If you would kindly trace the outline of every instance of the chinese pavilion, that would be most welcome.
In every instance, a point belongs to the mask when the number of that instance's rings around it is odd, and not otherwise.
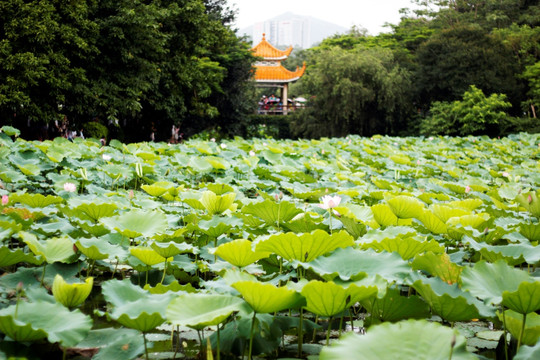
[[[262,60],[255,62],[255,74],[254,78],[258,87],[276,87],[281,88],[281,97],[283,104],[283,114],[287,114],[288,84],[298,80],[304,74],[306,67],[305,62],[302,67],[292,71],[288,70],[281,65],[281,61],[287,59],[293,49],[291,46],[285,50],[280,50],[271,45],[266,39],[264,33],[260,43],[251,49],[254,55]]]

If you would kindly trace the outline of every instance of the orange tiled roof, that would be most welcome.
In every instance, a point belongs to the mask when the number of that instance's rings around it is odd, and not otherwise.
[[[260,57],[266,60],[280,60],[285,59],[289,56],[293,49],[292,46],[283,51],[276,48],[269,43],[266,39],[263,33],[263,37],[260,43],[251,49],[256,57]]]
[[[282,66],[256,66],[255,79],[258,82],[289,82],[297,80],[304,74],[306,67],[305,62],[302,67],[303,68],[298,68],[294,71],[288,70]]]

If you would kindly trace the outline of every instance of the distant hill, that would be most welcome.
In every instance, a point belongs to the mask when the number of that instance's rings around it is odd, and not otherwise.
[[[289,12],[285,13],[262,22],[238,30],[237,34],[241,36],[245,35],[256,43],[260,41],[264,31],[268,40],[275,46],[282,47],[292,45],[296,47],[308,48],[320,43],[324,39],[333,35],[345,33],[351,29],[309,16],[303,16]]]

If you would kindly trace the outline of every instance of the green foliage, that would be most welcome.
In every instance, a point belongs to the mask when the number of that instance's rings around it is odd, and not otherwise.
[[[107,139],[108,135],[108,131],[107,127],[97,122],[88,122],[83,125],[83,129],[84,131],[85,137],[91,138],[102,139],[102,138]]]
[[[508,115],[504,110],[512,106],[506,100],[505,94],[492,94],[488,97],[485,96],[482,90],[471,84],[469,91],[464,92],[462,101],[446,102],[434,102],[430,110],[430,116],[423,121],[421,125],[422,133],[426,135],[477,135],[482,134],[497,135],[499,132],[498,125],[504,123]]]

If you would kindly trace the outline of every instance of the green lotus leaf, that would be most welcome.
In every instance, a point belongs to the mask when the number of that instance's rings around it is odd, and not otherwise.
[[[197,224],[197,226],[202,232],[211,237],[216,238],[227,232],[234,227],[240,227],[242,224],[242,220],[235,217],[223,217],[215,215],[209,220],[200,220]]]
[[[537,343],[533,346],[521,346],[514,357],[513,360],[524,360],[535,359],[540,358],[540,342],[535,342]]]
[[[232,207],[235,199],[236,195],[235,193],[229,193],[222,195],[217,195],[211,191],[204,191],[200,201],[210,215],[216,214],[220,214]]]
[[[520,226],[519,233],[525,237],[531,242],[540,242],[540,223],[521,223]]]
[[[5,125],[0,128],[0,132],[2,132],[9,136],[13,136],[18,137],[20,134],[20,130],[11,126],[10,126]]]
[[[381,241],[363,242],[363,238],[358,243],[361,249],[373,249],[379,252],[384,251],[398,253],[404,260],[408,260],[414,257],[415,255],[429,251],[440,253],[444,252],[444,247],[434,240],[422,241],[413,237],[403,237],[398,236],[393,238],[386,238]]]
[[[146,265],[151,266],[161,263],[164,263],[166,260],[166,258],[160,255],[157,251],[150,247],[129,247],[130,254],[134,256]]]
[[[538,198],[538,191],[531,191],[527,193],[522,193],[517,196],[515,200],[524,208],[531,213],[534,217],[540,217],[540,202]]]
[[[365,224],[347,216],[342,216],[340,219],[341,222],[346,231],[355,239],[357,239],[361,237],[366,234],[367,230]]]
[[[117,258],[121,259],[125,258],[127,254],[125,250],[119,246],[110,244],[110,243],[103,239],[97,238],[79,238],[75,244],[80,252],[84,254],[88,258],[94,260],[100,260],[117,257]]]
[[[0,267],[7,267],[23,262],[36,265],[42,264],[43,260],[37,258],[32,254],[24,252],[22,249],[11,250],[7,247],[3,246],[4,247],[0,247]]]
[[[154,287],[150,287],[150,283],[145,285],[144,289],[152,294],[162,294],[166,293],[170,291],[174,293],[183,292],[192,293],[196,293],[198,290],[193,287],[190,283],[183,285],[179,284],[177,280],[176,280],[171,283],[166,285],[160,284],[159,283]]]
[[[306,298],[306,304],[305,309],[317,315],[328,317],[336,315],[340,313],[357,302],[368,298],[375,297],[378,291],[375,286],[367,287],[362,287],[352,284],[346,288],[342,286],[338,285],[333,282],[325,282],[313,280],[304,285],[300,294]]]
[[[450,218],[447,222],[447,226],[454,226],[471,227],[475,229],[483,231],[485,227],[486,221],[485,217],[477,214],[470,215],[465,215],[463,216]]]
[[[28,163],[26,164],[15,164],[24,175],[31,176],[35,176],[40,175],[41,171],[40,167],[34,164]]]
[[[455,207],[450,206],[442,204],[435,204],[430,207],[433,214],[437,216],[444,224],[451,218],[455,217],[459,217],[471,214],[471,210]]]
[[[166,193],[172,188],[174,188],[175,185],[173,183],[166,181],[160,181],[154,183],[150,185],[142,185],[141,187],[145,192],[154,197],[157,197],[161,196]]]
[[[73,244],[72,240],[68,237],[52,238],[45,241],[39,241],[35,235],[25,232],[20,232],[19,235],[33,253],[37,256],[42,256],[47,263],[60,262],[66,263],[74,255]]]
[[[526,315],[526,318],[522,341],[522,344],[532,346],[538,343],[540,336],[540,315],[533,312]],[[504,320],[501,313],[498,314],[499,319],[505,323],[507,329],[515,339],[519,339],[523,323],[523,314],[510,310],[506,310],[504,313]]]
[[[253,309],[256,313],[271,313],[287,309],[299,307],[305,305],[305,299],[298,293],[294,290],[284,287],[277,287],[268,283],[263,283],[256,281],[239,281],[232,284],[232,287],[236,289],[241,294],[244,299]]]
[[[43,338],[44,332],[49,342],[54,343],[59,342],[62,346],[69,347],[73,347],[86,337],[92,326],[92,321],[90,317],[85,315],[78,310],[70,311],[60,304],[41,301],[31,303],[20,302],[18,306],[14,305],[8,307],[0,310],[0,330],[11,338],[18,341],[33,341]]]
[[[371,207],[375,221],[382,226],[393,226],[398,224],[398,218],[391,209],[389,205],[385,204],[376,204]]]
[[[207,326],[218,325],[228,318],[232,313],[241,309],[241,305],[245,303],[242,299],[234,296],[213,294],[202,294],[192,293],[181,295],[173,299],[166,309],[166,313],[167,321],[174,325],[187,326],[200,330]]]
[[[95,222],[102,218],[109,217],[113,216],[117,208],[118,208],[116,204],[112,203],[83,203],[73,208],[74,211],[83,213],[85,215]]]
[[[215,169],[222,170],[226,170],[231,167],[231,164],[226,160],[222,158],[215,156],[208,156],[204,159]]]
[[[476,209],[484,204],[482,200],[478,198],[470,198],[472,199],[467,199],[454,201],[446,203],[446,205],[455,208],[459,208],[467,210],[472,211]]]
[[[268,239],[260,241],[256,246],[256,251],[275,253],[289,261],[296,260],[303,262],[309,262],[320,256],[330,252],[338,248],[344,248],[354,246],[354,239],[345,231],[335,232],[331,235],[322,230],[316,230],[311,233],[298,235],[294,233],[285,233],[270,236]]]
[[[417,255],[411,264],[411,267],[415,270],[422,270],[426,271],[433,276],[436,276],[448,284],[453,284],[459,281],[463,267],[456,264],[451,261],[450,256],[446,253],[440,253],[436,254],[432,252],[429,252]]]
[[[430,317],[430,310],[429,305],[418,296],[401,296],[400,291],[394,288],[388,288],[383,298],[374,297],[362,300],[360,302],[367,312],[371,314],[371,324],[389,321],[390,322],[395,322],[406,319],[418,319]]]
[[[23,229],[23,228],[22,224],[17,223],[10,221],[1,221],[0,219],[0,241],[6,238],[10,238],[14,233],[17,233]]]
[[[281,224],[283,228],[295,233],[310,233],[318,229],[324,230],[329,228],[322,222],[323,218],[319,214],[306,212],[299,214],[289,221]],[[365,229],[365,225],[358,223],[353,219],[343,217],[339,219],[350,234],[353,236],[352,232],[357,231],[357,234],[362,233],[362,229]],[[247,223],[246,218],[255,219],[249,225],[252,227],[257,227],[264,223],[259,218],[245,214],[237,214],[238,217],[243,215],[244,223]],[[348,223],[346,219],[350,220]]]
[[[489,262],[496,262],[497,260],[504,259],[510,266],[518,265],[526,262],[530,264],[534,264],[540,261],[540,247],[527,244],[488,245],[484,243],[480,243],[467,236],[463,236],[463,242],[469,244],[472,249],[480,252],[485,260]]]
[[[153,241],[150,246],[153,250],[161,256],[165,258],[173,257],[173,256],[184,253],[192,253],[196,252],[195,247],[186,243],[177,243],[173,241],[169,242],[161,242]]]
[[[69,308],[75,307],[83,303],[90,294],[93,284],[93,277],[87,277],[84,283],[67,283],[61,275],[57,274],[54,279],[52,287],[52,292],[55,299],[60,303],[65,306]]]
[[[435,234],[444,234],[448,232],[446,224],[436,215],[432,212],[425,209],[418,218],[429,231]]]
[[[233,187],[227,184],[221,183],[208,183],[207,185],[206,183],[206,188],[210,191],[214,192],[217,195],[222,195],[229,192],[234,192],[235,190]]]
[[[57,204],[64,202],[64,199],[58,196],[49,195],[45,196],[41,194],[30,194],[26,193],[24,194],[13,194],[10,198],[10,202],[15,203],[20,203],[29,206],[33,208],[42,208],[46,207],[50,205]]]
[[[395,358],[397,353],[400,360],[446,360],[450,358],[457,360],[472,360],[478,358],[473,354],[466,351],[466,339],[455,330],[444,326],[438,323],[421,320],[409,320],[396,323],[385,323],[370,328],[366,335],[348,334],[330,347],[323,348],[319,356],[319,360],[375,360]]]
[[[523,282],[519,284],[518,290],[513,292],[507,291],[503,291],[502,296],[502,305],[521,314],[526,314],[540,310],[540,281],[536,281],[534,282]]]
[[[214,253],[216,255],[233,265],[241,268],[251,264],[261,259],[269,256],[271,252],[256,250],[257,251],[252,250],[252,242],[246,239],[240,239],[219,245]]]
[[[502,295],[504,291],[512,292],[516,291],[522,282],[532,282],[533,278],[526,272],[509,266],[504,260],[500,260],[492,264],[482,261],[476,263],[472,268],[466,267],[462,272],[461,277],[461,281],[463,289],[468,291],[473,295],[483,300],[487,303],[498,304],[502,303]]]
[[[276,202],[268,199],[261,202],[249,204],[243,207],[241,211],[245,214],[250,214],[262,219],[264,221],[269,225],[275,225],[279,222],[280,223],[290,222],[296,215],[300,214],[303,210],[298,209],[294,204],[287,201]]]
[[[110,314],[111,318],[115,319],[121,324],[127,327],[144,332],[150,331],[161,324],[165,321],[165,310],[168,305],[174,296],[174,293],[158,294],[152,294],[134,285],[127,279],[122,281],[114,280],[105,281],[102,285],[102,292],[106,301],[110,302],[114,307]]]
[[[370,249],[365,251],[354,249],[338,249],[328,256],[318,258],[308,263],[303,264],[304,267],[311,269],[326,280],[332,280],[338,277],[344,280],[358,280],[368,276],[374,276],[378,274],[389,281],[401,281],[411,273],[411,269],[405,261],[396,253],[378,253]]]
[[[404,219],[413,218],[417,218],[421,216],[424,210],[424,203],[411,196],[400,195],[387,200],[388,205],[394,214],[399,218]]]
[[[166,215],[158,211],[152,211],[132,210],[130,211],[113,217],[101,218],[99,221],[111,229],[115,230],[125,236],[131,238],[142,236],[151,237],[158,233],[164,233],[168,227],[168,223]]]
[[[450,322],[461,321],[467,321],[478,318],[491,316],[495,314],[494,310],[487,307],[482,303],[471,296],[472,295],[462,290],[456,285],[450,285],[437,278],[424,278],[414,281],[412,286],[430,306],[434,314],[438,315],[443,319]]]

